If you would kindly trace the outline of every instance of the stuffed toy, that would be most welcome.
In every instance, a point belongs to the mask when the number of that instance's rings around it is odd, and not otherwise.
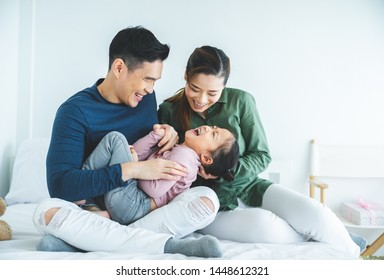
[[[12,230],[8,223],[2,220],[0,220],[0,241],[3,240],[10,240],[12,237]],[[5,212],[7,205],[4,199],[0,197],[0,216],[2,216]]]

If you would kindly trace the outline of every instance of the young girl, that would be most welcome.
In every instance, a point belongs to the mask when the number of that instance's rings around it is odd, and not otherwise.
[[[153,131],[130,146],[124,136],[118,132],[111,132],[104,137],[91,155],[83,165],[83,170],[92,170],[101,168],[111,165],[129,161],[140,161],[161,158],[174,161],[187,168],[188,172],[186,176],[181,176],[176,180],[130,180],[122,183],[122,187],[117,188],[104,195],[103,203],[97,202],[107,211],[101,211],[95,206],[83,206],[83,208],[94,211],[124,225],[130,224],[146,215],[155,209],[164,206],[180,193],[189,188],[196,179],[200,164],[209,173],[229,181],[233,178],[231,174],[237,163],[239,156],[239,149],[236,139],[229,130],[205,125],[185,132],[184,142],[161,154],[157,154],[159,150],[157,143],[163,138],[165,130],[158,125],[154,125]]]

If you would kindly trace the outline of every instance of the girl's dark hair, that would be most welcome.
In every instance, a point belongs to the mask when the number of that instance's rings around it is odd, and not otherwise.
[[[110,70],[114,61],[118,58],[122,59],[129,67],[130,71],[135,69],[145,62],[153,62],[157,60],[164,61],[168,57],[170,49],[168,45],[160,43],[152,32],[140,26],[128,27],[118,32],[113,39],[109,48],[109,68]]]
[[[235,169],[239,159],[239,147],[238,143],[234,137],[225,142],[222,146],[212,153],[213,162],[209,165],[203,165],[205,172],[212,175],[220,177],[228,181],[232,181],[234,178],[234,169]]]
[[[226,84],[230,74],[230,58],[220,49],[209,46],[202,46],[201,48],[196,48],[189,58],[186,67],[186,82],[189,83],[195,75],[200,74],[213,75],[219,77],[224,77],[224,87]],[[178,118],[180,121],[181,130],[186,131],[190,129],[190,121],[192,110],[185,95],[185,90],[183,87],[175,95],[165,100],[170,102],[179,104],[178,114]]]

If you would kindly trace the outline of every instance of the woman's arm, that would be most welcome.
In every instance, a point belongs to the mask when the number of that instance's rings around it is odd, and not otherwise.
[[[264,128],[261,121],[254,98],[250,94],[246,93],[240,109],[243,113],[238,116],[240,116],[240,120],[239,124],[242,138],[243,138],[245,149],[241,158],[240,158],[238,166],[236,170],[236,176],[245,176],[250,173],[258,174],[264,171],[268,166],[271,160],[268,144]]]

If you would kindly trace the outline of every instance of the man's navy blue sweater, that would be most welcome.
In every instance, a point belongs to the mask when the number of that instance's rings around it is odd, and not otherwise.
[[[103,137],[111,131],[118,131],[125,135],[129,143],[133,143],[151,131],[154,124],[158,123],[156,98],[154,93],[146,95],[137,107],[133,108],[123,104],[116,104],[106,101],[98,91],[97,86],[102,82],[102,78],[96,84],[77,93],[71,97],[60,106],[56,114],[53,126],[51,140],[46,162],[47,172],[47,182],[50,196],[59,198],[69,201],[88,199],[102,195],[111,190],[121,186],[122,182],[120,165],[109,166],[98,170],[82,170],[82,165]]]

